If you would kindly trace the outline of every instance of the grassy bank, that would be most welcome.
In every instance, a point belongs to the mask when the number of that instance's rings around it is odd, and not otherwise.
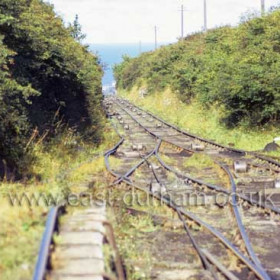
[[[278,73],[280,65],[279,31],[280,25],[280,7],[274,7],[263,16],[257,13],[250,13],[243,15],[238,26],[224,26],[193,34],[173,44],[167,45],[150,52],[145,52],[134,58],[124,56],[122,62],[114,67],[114,72],[118,89],[130,90],[135,86],[145,86],[146,90],[150,94],[170,89],[177,94],[181,101],[187,104],[194,102],[193,108],[203,106],[205,110],[215,110],[213,118],[217,119],[230,128],[238,127],[259,128],[272,125],[279,128],[280,114],[280,77]],[[164,101],[170,97],[164,97]]]
[[[262,150],[267,143],[272,142],[275,137],[280,135],[280,129],[278,128],[266,126],[260,129],[259,127],[254,129],[244,128],[240,127],[232,129],[228,129],[219,121],[221,112],[216,108],[214,108],[207,110],[194,100],[190,105],[184,103],[169,89],[151,94],[144,98],[140,97],[138,87],[133,87],[132,91],[119,90],[119,94],[136,104],[156,114],[165,120],[185,130],[224,145],[234,144],[236,148],[254,151],[258,150]],[[280,155],[279,152],[274,155]]]
[[[132,191],[124,185],[108,188],[112,181],[112,177],[107,172],[104,161],[104,152],[114,146],[120,140],[108,123],[104,131],[104,140],[98,148],[93,145],[83,144],[79,138],[67,132],[57,137],[49,144],[34,144],[33,150],[38,161],[32,166],[35,176],[26,182],[15,183],[11,182],[1,182],[0,187],[0,201],[1,205],[0,212],[0,280],[28,280],[32,278],[40,244],[48,212],[50,208],[45,205],[43,198],[38,205],[34,201],[30,204],[24,199],[21,206],[17,203],[11,204],[11,197],[21,197],[24,193],[29,197],[39,197],[42,193],[49,198],[60,199],[70,194],[78,194],[85,191],[88,186],[88,192],[99,199],[105,198],[110,199],[107,209],[107,215],[113,225],[117,242],[126,270],[128,279],[149,279],[151,256],[150,247],[148,246],[146,233],[153,232],[158,228],[152,224],[150,217],[136,217],[131,215],[121,199]],[[66,211],[75,211],[82,207],[68,207]]]
[[[103,151],[108,149],[115,143],[117,138],[109,126],[105,128],[105,138],[102,144],[97,148],[92,145],[85,144],[76,136],[70,131],[66,131],[55,138],[52,142],[47,144],[41,143],[34,144],[33,150],[36,155],[37,161],[32,167],[33,171],[37,175],[26,182],[15,183],[9,182],[2,182],[0,185],[0,225],[0,279],[7,280],[11,279],[18,280],[31,279],[47,215],[49,208],[42,198],[38,204],[34,201],[30,204],[24,199],[21,206],[14,201],[15,205],[11,205],[11,198],[20,197],[25,194],[29,197],[43,195],[49,198],[61,199],[71,192],[77,194],[85,190],[85,185],[89,184],[103,188],[106,183],[106,173],[104,164]]]

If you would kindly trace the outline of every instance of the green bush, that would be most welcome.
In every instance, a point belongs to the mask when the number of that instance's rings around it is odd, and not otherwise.
[[[114,69],[118,85],[125,89],[130,88],[142,81],[147,84],[150,92],[161,90],[168,86],[177,92],[182,101],[190,103],[193,98],[197,99],[207,108],[212,106],[218,107],[222,113],[220,120],[230,127],[240,125],[260,126],[266,124],[277,124],[280,119],[280,37],[280,10],[275,8],[267,15],[263,17],[252,14],[243,17],[242,21],[238,27],[234,28],[227,26],[210,30],[206,33],[198,33],[188,37],[184,40],[172,45],[163,47],[154,52],[146,53],[135,59],[128,59]],[[128,71],[132,65],[137,72]],[[125,87],[123,83],[124,77],[126,80]]]
[[[76,18],[73,26],[65,27],[61,18],[54,13],[53,6],[40,0],[1,0],[0,7],[0,139],[0,160],[5,159],[10,165],[18,166],[26,154],[26,145],[33,129],[37,128],[39,132],[44,133],[47,129],[51,136],[54,132],[56,124],[59,120],[71,126],[75,126],[81,131],[86,132],[93,141],[98,143],[101,138],[102,111],[101,107],[102,93],[101,86],[102,70],[98,63],[98,58],[89,52],[88,48],[80,43],[83,36],[77,33],[81,31]]]

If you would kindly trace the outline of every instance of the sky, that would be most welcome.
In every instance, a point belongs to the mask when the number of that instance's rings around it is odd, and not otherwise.
[[[46,0],[54,5],[57,13],[67,22],[73,22],[75,15],[79,14],[79,20],[83,28],[83,32],[87,34],[86,43],[91,44],[132,43],[141,42],[154,42],[154,26],[158,26],[158,41],[163,42],[175,42],[180,35],[181,31],[181,18],[179,10],[182,4],[185,6],[185,35],[201,30],[203,25],[203,0]],[[207,0],[208,12],[208,27],[214,27],[226,24],[236,25],[240,20],[241,15],[247,11],[260,10],[261,4],[261,0]],[[279,4],[280,0],[265,0],[267,9],[271,6]]]

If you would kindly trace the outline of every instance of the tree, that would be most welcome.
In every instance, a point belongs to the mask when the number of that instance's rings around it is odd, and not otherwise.
[[[25,159],[27,155],[26,150],[28,140],[35,128],[41,134],[48,130],[50,137],[55,135],[56,128],[54,118],[70,126],[75,126],[81,134],[91,137],[87,139],[97,143],[101,140],[102,116],[101,102],[102,98],[101,80],[103,71],[98,63],[98,58],[77,40],[82,40],[81,28],[76,17],[74,32],[76,40],[71,35],[68,28],[64,27],[63,20],[54,13],[53,6],[40,0],[1,0],[0,9],[0,161],[5,160],[9,166],[19,168],[20,163],[26,163]],[[29,164],[21,164],[25,167]]]
[[[86,35],[82,33],[82,27],[79,22],[79,18],[77,14],[73,23],[72,25],[71,23],[69,27],[71,35],[75,40],[79,42],[83,41],[86,37]]]

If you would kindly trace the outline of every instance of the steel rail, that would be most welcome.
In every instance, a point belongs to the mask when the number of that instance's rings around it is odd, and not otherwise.
[[[138,164],[133,167],[124,175],[119,177],[115,182],[117,184],[121,181],[123,177],[127,178],[133,174],[136,170],[137,169],[143,164],[151,157],[153,156],[158,148],[158,147],[161,143],[161,142],[156,146],[157,147],[153,150],[147,155],[143,157],[139,154],[139,157],[142,158],[141,160]]]
[[[157,120],[174,129],[182,134],[192,138],[197,139],[203,142],[208,143],[214,146],[219,147],[220,147],[229,151],[240,153],[244,155],[248,154],[253,156],[257,158],[275,165],[279,167],[280,167],[280,162],[277,161],[268,157],[261,155],[256,152],[252,151],[247,151],[240,149],[236,149],[220,144],[216,143],[213,141],[208,140],[201,137],[182,130],[179,128],[169,123],[153,114],[147,110],[145,110],[134,104],[133,104],[127,100],[123,99],[118,99],[124,101],[130,105],[144,112],[152,117]]]
[[[233,273],[229,271],[210,253],[205,249],[202,250],[202,251],[205,256],[212,264],[216,266],[218,270],[219,270],[225,275],[228,280],[239,280]]]
[[[106,165],[107,170],[109,170],[111,174],[112,174],[116,177],[119,175],[113,171],[110,166],[109,159],[110,156],[116,153],[117,149],[122,145],[125,140],[124,138],[120,138],[122,139],[111,149],[104,153],[105,167]]]
[[[197,217],[192,213],[185,210],[180,207],[180,209],[169,197],[168,199],[162,195],[158,195],[144,188],[138,186],[130,181],[130,179],[124,177],[123,176],[122,181],[131,186],[150,194],[150,195],[163,202],[174,210],[179,212],[183,215],[192,220],[201,226],[207,229],[213,235],[219,240],[239,258],[251,271],[255,273],[256,276],[263,280],[270,280],[270,277],[268,275],[264,275],[262,270],[257,266],[253,263],[236,248],[227,238],[223,236],[224,235],[208,224],[204,222]],[[115,174],[111,172],[111,171],[110,167],[108,170],[113,175],[116,177]],[[120,177],[120,175],[118,176],[117,174],[117,177]]]
[[[251,152],[255,157],[261,160],[265,161],[269,163],[278,166],[276,167],[280,167],[280,163],[277,161],[268,157],[264,156],[254,152]]]
[[[196,251],[200,259],[202,265],[204,269],[209,271],[212,275],[215,280],[217,280],[219,279],[215,272],[212,268],[210,264],[204,254],[203,254],[201,249],[193,236],[189,227],[183,217],[180,211],[176,208],[176,211],[179,218],[183,224],[185,230],[187,234],[190,239],[192,245]],[[151,163],[147,160],[146,161],[146,162],[149,168],[151,168],[153,175],[157,182],[161,186],[165,185],[160,181]],[[157,151],[159,149],[158,147]],[[159,146],[161,143],[160,141],[160,143]]]
[[[39,253],[36,264],[35,270],[33,276],[33,280],[44,280],[49,266],[51,245],[53,244],[53,236],[55,231],[57,231],[59,217],[64,210],[65,210],[65,205],[60,205],[62,206],[53,207],[49,212],[46,223],[45,229],[41,243]]]
[[[174,173],[178,176],[194,182],[200,185],[204,185],[209,188],[218,192],[225,193],[223,194],[231,195],[231,192],[230,192],[225,189],[221,187],[210,184],[193,178],[189,176],[183,175],[164,163],[164,162],[160,157],[157,152],[155,155],[162,166],[166,169]],[[280,214],[280,209],[273,206],[267,205],[265,205],[261,202],[251,199],[246,196],[242,194],[238,194],[238,197],[244,201],[248,202],[250,205],[255,206],[261,207],[261,208],[269,210],[275,213]],[[149,133],[156,138],[164,142],[171,144],[187,151],[190,152],[194,153],[194,152],[183,147],[173,143],[165,140],[151,132],[136,119],[125,109],[121,106],[118,103],[117,105],[125,112],[138,124],[142,127]]]
[[[185,150],[191,153],[194,153],[194,151],[190,149],[188,149],[178,144],[175,144],[170,141],[166,140],[159,136],[154,133],[146,127],[139,122],[135,117],[124,108],[120,105],[116,103],[116,105],[120,107],[125,113],[141,127],[151,135],[157,139],[161,140],[167,143],[172,145]]]
[[[239,149],[235,149],[230,147],[224,146],[226,145],[219,144],[213,141],[205,139],[201,137],[188,132],[184,131],[176,126],[166,122],[166,121],[148,111],[141,108],[134,104],[133,104],[127,100],[121,99],[122,100],[123,100],[130,105],[133,106],[139,110],[146,113],[147,114],[157,120],[161,122],[167,126],[172,128],[178,132],[182,134],[191,138],[198,139],[198,140],[211,145],[233,152],[238,153],[245,155],[246,153],[246,151]]]
[[[113,148],[108,151],[104,153],[105,159],[105,163],[106,167],[109,171],[110,168],[110,172],[116,176],[114,177],[118,177],[115,182],[112,184],[114,185],[118,184],[122,179],[123,177],[127,177],[127,178],[133,174],[137,168],[138,168],[146,161],[144,160],[143,160],[135,166],[128,171],[125,175],[118,176],[118,174],[113,171],[110,167],[109,161],[109,157],[115,153],[116,153],[117,149],[124,143],[125,139],[119,132],[116,126],[111,122],[111,124],[117,134],[121,139]],[[146,156],[147,159],[154,155],[155,151],[157,147],[154,150]],[[140,154],[139,155],[141,158]]]
[[[232,193],[224,188],[222,187],[216,186],[194,178],[185,175],[177,171],[165,163],[161,158],[157,152],[156,156],[160,164],[166,169],[172,172],[178,176],[180,178],[191,181],[198,184],[202,186],[206,186],[208,188],[218,192],[223,193],[230,196]],[[257,206],[263,208],[261,209],[269,210],[277,214],[280,214],[280,209],[273,206],[266,205],[263,203],[247,197],[246,195],[240,194],[238,192],[238,197],[244,201],[248,203],[253,206]]]
[[[231,193],[232,201],[231,205],[232,205],[235,217],[238,227],[240,233],[244,242],[247,251],[250,257],[255,264],[257,266],[262,270],[264,275],[268,277],[268,275],[265,270],[260,261],[256,255],[254,251],[248,235],[244,226],[242,220],[237,204],[237,198],[236,194],[237,190],[235,182],[233,177],[230,171],[227,167],[222,164],[218,163],[222,169],[226,172],[230,180],[232,195]]]
[[[247,251],[250,257],[255,264],[262,272],[264,276],[269,277],[255,253],[252,246],[243,224],[242,219],[239,212],[237,204],[236,189],[236,185],[232,175],[227,167],[220,163],[216,162],[227,174],[230,180],[231,184],[231,191],[232,203],[231,203],[233,208],[234,214],[238,228],[244,243]],[[159,181],[155,172],[153,172],[154,176],[155,176],[157,181]],[[159,148],[156,151],[156,155],[158,154]]]
[[[217,238],[229,249],[244,263],[261,279],[264,279],[269,280],[270,278],[265,277],[259,269],[259,268],[254,265],[248,258],[241,253],[239,251],[226,237],[224,237],[222,233],[221,233],[210,225],[204,222],[197,217],[192,213],[184,210],[185,209],[178,208],[174,202],[169,199],[168,199],[163,196],[159,196],[154,194],[149,191],[148,192],[156,198],[164,202],[168,205],[174,210],[178,209],[179,212],[183,215],[187,217],[206,229],[213,235]],[[124,178],[124,180],[127,184],[139,189],[140,190],[147,192],[147,190],[143,188],[140,188],[134,184],[128,181]]]
[[[210,272],[215,280],[219,280],[218,276],[217,275],[208,261],[205,255],[198,244],[193,236],[189,227],[184,219],[184,218],[181,212],[177,209],[176,210],[177,214],[179,218],[182,222],[185,230],[190,239],[192,244],[198,255],[204,268]]]
[[[136,188],[147,193],[147,191],[150,195],[163,202],[168,206],[174,210],[178,209],[183,216],[185,216],[206,229],[215,237],[226,247],[233,253],[260,279],[265,280],[271,280],[270,276],[269,278],[268,278],[264,276],[257,266],[253,263],[236,248],[227,238],[223,236],[223,234],[214,228],[210,225],[204,222],[197,217],[192,213],[185,210],[181,208],[178,208],[174,202],[167,198],[163,196],[155,194],[148,190],[144,188],[140,187],[135,184],[131,183],[127,178],[123,178],[123,182],[127,183],[126,184]]]

